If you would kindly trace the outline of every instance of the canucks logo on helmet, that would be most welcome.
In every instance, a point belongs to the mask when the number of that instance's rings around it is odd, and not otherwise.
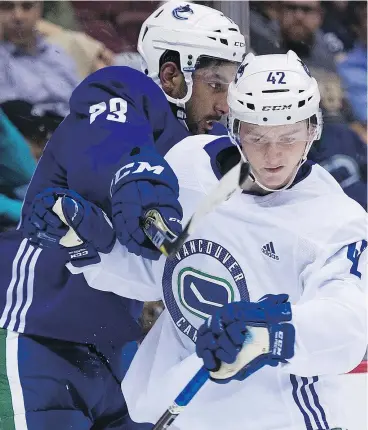
[[[187,20],[188,18],[188,14],[192,15],[194,12],[191,8],[189,4],[181,6],[180,6],[176,8],[172,11],[173,16],[177,19],[182,20]],[[184,17],[183,15],[184,13]]]

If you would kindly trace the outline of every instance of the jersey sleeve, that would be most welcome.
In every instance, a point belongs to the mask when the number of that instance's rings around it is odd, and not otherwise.
[[[161,299],[161,291],[160,284],[155,281],[154,265],[160,263],[150,261],[129,253],[126,249],[117,242],[110,254],[104,254],[100,253],[101,262],[93,265],[82,268],[77,268],[68,263],[67,267],[72,274],[83,274],[89,286],[95,289],[102,291],[111,292],[124,297],[141,301],[156,301]]]
[[[41,158],[27,194],[25,209],[36,194],[49,187],[63,187],[75,190],[85,198],[97,204],[110,214],[108,195],[112,176],[121,166],[120,160],[134,147],[150,146],[155,148],[163,156],[169,148],[188,134],[174,116],[163,92],[152,80],[139,71],[124,67],[106,67],[87,77],[74,91],[70,100],[70,113],[53,134]]]
[[[153,301],[162,299],[162,270],[166,259],[162,255],[159,261],[149,261],[130,253],[117,241],[110,254],[100,254],[101,262],[97,264],[77,269],[68,263],[67,268],[74,274],[83,273],[86,280],[90,287],[100,290],[112,292],[125,297],[143,301]],[[166,154],[165,158],[172,167],[178,178],[180,189],[180,195],[179,200],[183,209],[183,226],[189,220],[204,195],[203,188],[197,179],[197,172],[201,170],[201,160],[197,160],[198,166],[190,166],[194,149],[208,161],[208,156],[206,152],[200,149],[200,145],[205,143],[213,138],[207,137],[192,136],[181,141]]]
[[[306,265],[300,276],[303,287],[303,293],[300,301],[292,306],[293,322],[296,332],[295,356],[283,367],[289,373],[307,377],[326,374],[339,374],[348,372],[357,366],[363,358],[367,344],[367,303],[366,296],[367,274],[367,220],[365,212],[358,210],[359,216],[350,219],[332,232],[328,242],[324,244],[324,249],[316,250],[317,258],[312,262]]]

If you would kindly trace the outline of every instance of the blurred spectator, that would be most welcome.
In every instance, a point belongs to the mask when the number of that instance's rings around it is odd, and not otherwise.
[[[337,1],[322,1],[321,4],[324,10],[324,19],[321,28],[324,34],[323,35],[324,40],[330,51],[334,54],[347,51],[353,47],[354,39],[354,35],[350,29],[348,23],[349,19],[347,16],[348,1],[339,0]]]
[[[63,117],[58,116],[51,112],[41,110],[25,101],[10,101],[2,104],[1,107],[3,111],[11,121],[23,135],[30,146],[34,158],[38,161],[48,140],[54,131],[62,121]]]
[[[74,62],[61,49],[50,44],[36,32],[36,23],[40,18],[42,10],[42,2],[22,1],[0,1],[0,41],[0,103],[10,100],[26,100],[42,109],[52,111],[61,116],[65,116],[68,112],[68,103],[71,93],[78,83]]]
[[[330,52],[324,40],[322,31],[320,29],[323,18],[323,11],[320,1],[302,1],[286,1],[280,3],[280,12],[279,19],[281,38],[281,45],[284,51],[293,50],[303,59],[309,67],[313,67],[322,68],[328,71],[335,72],[335,64],[333,55]]]
[[[117,54],[115,57],[114,65],[121,66],[127,66],[137,70],[142,71],[142,58],[139,53],[131,52],[123,52],[125,53]]]
[[[43,16],[44,20],[60,26],[65,29],[74,30],[79,30],[79,25],[75,15],[74,9],[71,2],[67,0],[55,1],[48,0],[44,2],[43,13],[42,18]]]
[[[344,90],[352,107],[355,119],[366,125],[367,123],[367,1],[356,1],[349,3],[347,13],[357,38],[353,49],[344,56],[339,59],[338,64],[338,71],[341,78]]]
[[[159,2],[155,1],[105,1],[92,1],[88,2],[80,1],[74,1],[72,2],[76,12],[76,15],[80,24],[80,28],[92,37],[104,43],[104,45],[115,53],[128,52],[135,52],[137,47],[137,42],[138,36],[141,26],[144,21],[158,6]]]
[[[41,19],[37,24],[37,31],[44,36],[49,43],[59,46],[75,61],[79,78],[83,79],[90,74],[101,68],[115,64],[114,63],[114,56],[113,52],[106,48],[104,44],[81,32],[66,30],[61,27]]]
[[[252,1],[250,4],[250,14],[249,21],[250,31],[251,49],[257,54],[276,53],[275,49],[280,49],[279,40],[279,28],[277,19],[278,17],[278,6],[277,2],[269,1]]]
[[[266,40],[256,42],[255,53],[260,54],[285,53],[289,50],[294,50],[306,64],[319,82],[323,107],[326,121],[337,122],[346,122],[351,116],[350,108],[343,98],[343,94],[333,54],[329,50],[323,38],[323,34],[320,28],[323,18],[323,11],[320,1],[294,1],[279,2],[277,7],[278,15],[278,23],[272,21],[275,36]],[[257,36],[251,31],[251,44]]]
[[[367,211],[367,146],[353,130],[346,126],[346,124],[327,123],[324,126],[321,140],[313,145],[308,156],[309,159],[320,164],[333,175],[348,196],[354,199]]]
[[[36,166],[36,162],[31,155],[29,147],[22,136],[19,132],[0,109],[0,232],[12,227],[15,228],[20,218],[22,203],[25,193],[26,187],[30,181]]]

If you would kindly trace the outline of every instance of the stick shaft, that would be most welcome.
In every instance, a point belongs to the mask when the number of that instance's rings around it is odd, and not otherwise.
[[[160,418],[152,430],[164,430],[168,428],[194,397],[209,378],[209,372],[203,366],[199,370],[192,378],[176,398],[173,403],[165,412]]]

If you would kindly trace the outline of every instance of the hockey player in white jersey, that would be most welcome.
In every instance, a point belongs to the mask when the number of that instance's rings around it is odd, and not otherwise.
[[[344,427],[344,404],[339,395],[339,375],[353,369],[363,357],[366,346],[366,256],[367,250],[366,215],[363,209],[346,195],[329,173],[319,166],[305,162],[309,148],[321,133],[320,98],[317,82],[294,52],[284,55],[246,56],[229,91],[229,131],[233,144],[225,137],[196,136],[186,138],[170,150],[166,158],[178,177],[185,223],[228,168],[245,158],[251,165],[251,174],[242,193],[236,194],[212,212],[173,258],[152,262],[130,254],[118,243],[109,255],[101,254],[101,263],[81,269],[69,268],[76,273],[83,271],[90,287],[141,300],[164,300],[166,308],[139,348],[122,386],[131,416],[137,422],[155,422],[202,364],[213,372],[211,378],[175,422],[175,428],[182,430],[321,430]],[[248,329],[255,322],[269,329],[269,339],[273,342],[273,329],[276,320],[285,335],[279,349],[247,361],[238,355]],[[225,379],[221,369],[217,372],[219,362],[232,363],[241,363],[232,376]],[[270,309],[260,316],[253,309],[264,305],[255,305],[266,294]],[[289,302],[289,312],[282,313]]]

